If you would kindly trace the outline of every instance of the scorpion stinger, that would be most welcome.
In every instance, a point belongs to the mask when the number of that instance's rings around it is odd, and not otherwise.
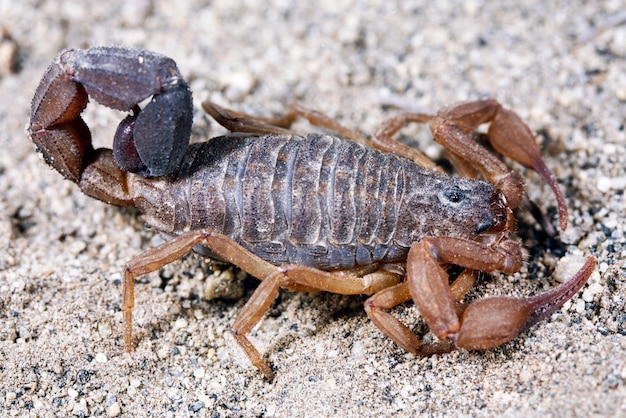
[[[133,115],[123,120],[118,128],[114,142],[114,153],[116,162],[124,171],[135,172],[146,177],[168,176],[178,170],[190,138],[193,110],[191,93],[173,60],[162,55],[139,49],[114,47],[99,47],[85,50],[65,50],[59,53],[44,75],[31,106],[31,124],[28,129],[31,138],[48,162],[67,178],[78,183],[84,169],[95,157],[89,130],[80,116],[90,97],[109,108],[125,111],[133,110]],[[152,101],[141,111],[138,104],[152,95]]]

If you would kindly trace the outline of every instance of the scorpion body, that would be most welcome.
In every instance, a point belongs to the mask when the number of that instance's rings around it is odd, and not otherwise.
[[[307,137],[276,135],[253,137],[230,136],[214,138],[207,142],[191,145],[176,176],[166,180],[133,176],[134,204],[142,213],[146,222],[163,233],[172,236],[192,230],[209,229],[229,237],[259,257],[276,265],[287,263],[305,265],[325,270],[346,269],[381,262],[396,262],[404,260],[411,245],[423,237],[442,235],[470,239],[492,226],[494,216],[491,203],[495,193],[493,186],[483,181],[455,178],[442,174],[435,174],[402,157],[382,152],[342,138],[310,133]]]
[[[246,336],[272,304],[280,289],[372,295],[365,302],[365,311],[376,326],[406,350],[419,355],[448,352],[455,346],[467,349],[485,349],[504,344],[559,308],[585,284],[596,264],[591,257],[570,280],[545,293],[527,298],[489,297],[465,305],[460,302],[473,285],[479,271],[517,273],[523,260],[519,242],[514,241],[515,221],[513,213],[524,197],[523,178],[471,137],[480,124],[490,123],[486,138],[495,151],[537,171],[556,195],[561,228],[568,226],[565,200],[553,175],[544,162],[530,129],[519,117],[493,100],[480,100],[446,108],[434,115],[408,113],[389,118],[369,140],[323,115],[297,105],[281,118],[260,118],[228,110],[206,101],[202,107],[232,134],[189,145],[193,110],[191,93],[172,59],[142,49],[104,47],[61,51],[43,76],[32,102],[28,134],[49,165],[78,185],[85,194],[111,204],[138,207],[147,223],[170,239],[127,262],[123,283],[124,344],[129,352],[133,347],[134,277],[157,270],[193,250],[236,265],[261,281],[232,326],[234,338],[257,368],[270,379],[274,372]],[[449,160],[464,178],[448,177],[421,153],[392,139],[405,123],[428,123],[434,139],[446,148]],[[80,116],[90,97],[111,108],[132,112],[119,125],[111,148],[93,149],[90,130]],[[386,310],[412,299],[439,342],[428,345]],[[300,136],[289,129],[295,117],[302,117],[339,135],[311,134]],[[447,265],[461,266],[461,274],[450,284]],[[151,96],[150,102],[142,109],[137,105]]]

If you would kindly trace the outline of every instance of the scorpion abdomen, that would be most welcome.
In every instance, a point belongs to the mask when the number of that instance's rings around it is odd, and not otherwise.
[[[310,134],[304,137],[279,135],[245,136],[232,135],[214,138],[207,142],[190,146],[176,180],[168,187],[159,187],[162,180],[136,179],[136,205],[144,214],[146,222],[166,234],[173,235],[186,231],[207,228],[228,236],[262,258],[276,265],[284,263],[301,264],[327,270],[403,260],[412,243],[425,236],[440,235],[474,238],[480,223],[482,229],[492,219],[489,203],[493,190],[492,186],[482,181],[460,179],[433,173],[403,158],[376,150],[342,138],[319,134]]]

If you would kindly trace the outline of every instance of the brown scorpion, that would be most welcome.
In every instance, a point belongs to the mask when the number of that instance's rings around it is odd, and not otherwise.
[[[407,351],[420,355],[448,352],[455,346],[470,350],[492,348],[509,341],[562,306],[584,285],[594,269],[596,259],[590,258],[572,279],[545,293],[530,298],[488,297],[465,305],[460,302],[473,285],[479,271],[516,273],[523,260],[520,244],[512,239],[516,224],[512,210],[520,205],[524,195],[523,179],[471,135],[480,124],[490,123],[486,137],[494,151],[537,171],[556,194],[561,229],[567,227],[567,210],[564,198],[551,171],[546,167],[531,131],[519,117],[492,99],[470,102],[443,109],[435,115],[404,113],[386,120],[370,140],[317,112],[295,104],[283,117],[260,118],[229,110],[209,102],[202,103],[205,110],[232,134],[189,145],[193,108],[191,93],[172,59],[146,50],[121,47],[98,47],[85,50],[65,50],[59,53],[42,78],[32,101],[28,134],[46,162],[90,196],[115,205],[137,207],[145,222],[170,240],[128,261],[123,278],[123,305],[125,348],[133,349],[132,322],[135,277],[157,270],[192,251],[233,264],[261,281],[231,328],[236,340],[256,367],[270,379],[274,372],[246,336],[275,300],[280,287],[297,291],[324,291],[347,295],[366,294],[365,311],[377,327]],[[406,123],[428,123],[435,141],[445,146],[450,160],[465,179],[448,176],[420,152],[393,139]],[[90,98],[110,108],[132,112],[118,126],[112,149],[93,149],[90,131],[80,115]],[[427,344],[386,310],[412,299],[439,343]],[[298,116],[335,133],[298,135],[289,129]],[[449,284],[448,266],[462,267],[461,273]],[[151,97],[143,110],[138,104]]]

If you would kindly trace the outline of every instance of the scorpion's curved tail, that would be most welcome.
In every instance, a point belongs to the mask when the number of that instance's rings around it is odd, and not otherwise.
[[[100,176],[111,175],[115,177],[125,176],[127,172],[133,172],[145,177],[168,176],[177,171],[189,142],[193,111],[191,93],[172,59],[141,49],[118,47],[97,47],[84,50],[69,49],[60,52],[47,70],[36,91],[31,106],[28,134],[47,162],[65,177],[83,186],[85,171],[93,164],[105,166]],[[120,123],[115,136],[112,157],[111,150],[94,150],[89,129],[80,115],[88,103],[89,97],[110,108],[134,112]],[[119,204],[127,204],[124,197],[109,196],[106,200],[97,195],[93,197]],[[137,104],[151,96],[151,100],[142,111]]]

